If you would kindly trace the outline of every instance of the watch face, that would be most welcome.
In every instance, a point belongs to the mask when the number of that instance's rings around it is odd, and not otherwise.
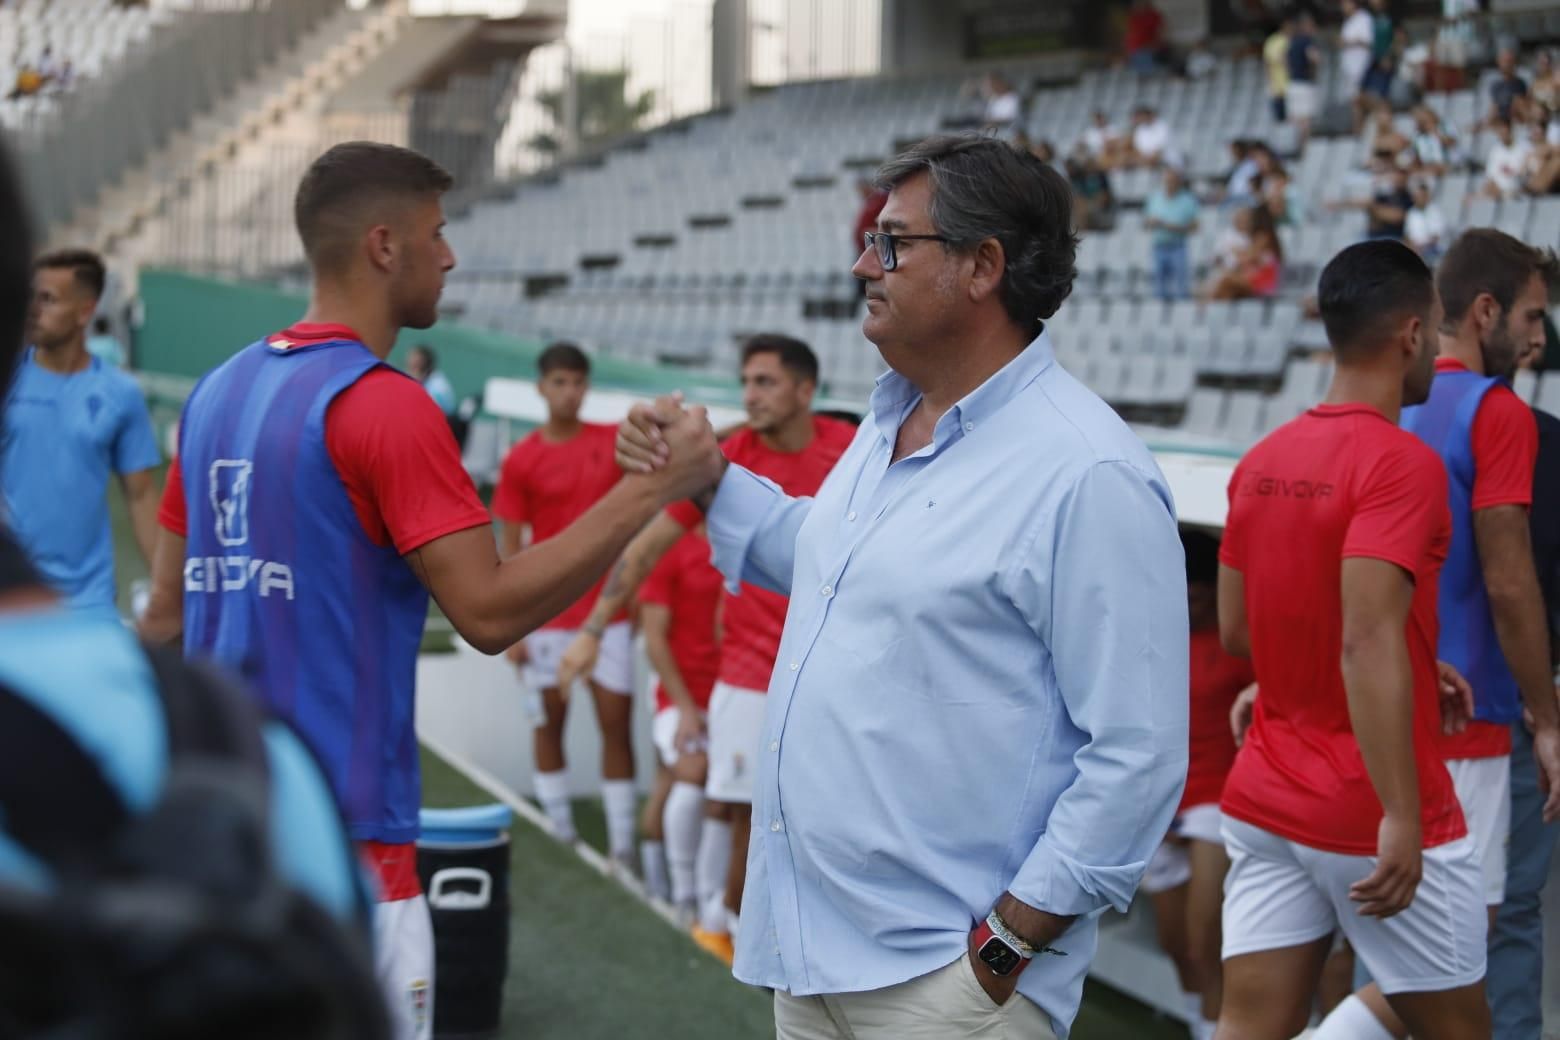
[[[1006,976],[1012,973],[1022,961],[1022,957],[1013,949],[996,937],[992,937],[978,950],[978,957],[998,976]]]

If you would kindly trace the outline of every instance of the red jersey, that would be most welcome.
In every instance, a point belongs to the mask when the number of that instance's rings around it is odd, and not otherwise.
[[[1481,400],[1472,425],[1471,442],[1474,464],[1472,507],[1475,511],[1505,505],[1531,506],[1538,447],[1537,423],[1530,408],[1507,386],[1499,383],[1488,390]],[[1462,733],[1437,736],[1442,754],[1445,759],[1488,758],[1511,754],[1511,731],[1508,725],[1472,720]],[[1456,359],[1443,357],[1436,360],[1436,372],[1467,371],[1466,366]]]
[[[1416,586],[1405,631],[1414,684],[1413,744],[1419,783],[1424,847],[1432,847],[1462,837],[1467,830],[1452,784],[1435,743],[1440,721],[1436,660],[1438,575],[1449,549],[1451,533],[1447,475],[1436,453],[1365,405],[1319,406],[1265,438],[1240,462],[1230,482],[1228,518],[1220,555],[1223,564],[1243,573],[1248,629],[1260,691],[1251,728],[1226,782],[1221,808],[1231,816],[1307,846],[1348,855],[1375,855],[1382,810],[1354,736],[1340,664],[1342,649],[1341,566],[1345,558],[1388,560],[1410,574]]]
[[[719,680],[747,691],[766,692],[781,639],[788,601],[784,596],[744,583],[739,594],[726,600]],[[854,425],[814,415],[814,437],[802,451],[791,453],[777,452],[765,446],[757,433],[745,428],[726,440],[722,446],[726,458],[778,484],[789,496],[813,496],[856,434]],[[687,530],[696,527],[702,518],[696,506],[686,501],[669,506],[667,513]]]
[[[459,449],[439,407],[419,384],[388,368],[373,369],[333,399],[324,419],[327,449],[366,535],[377,545],[393,545],[402,556],[447,534],[489,524],[491,520],[462,464]],[[176,458],[170,468],[158,515],[161,526],[185,538],[187,525],[181,466]],[[274,345],[286,342],[300,345],[332,339],[360,341],[356,333],[346,327],[300,323],[269,338]]]
[[[584,423],[578,435],[565,442],[548,442],[539,428],[515,444],[503,462],[492,502],[493,515],[506,523],[531,525],[531,544],[538,544],[560,533],[608,493],[622,475],[614,458],[616,425]],[[543,626],[547,629],[576,629],[585,623],[604,583],[604,576],[578,601]]]
[[[668,640],[673,658],[695,704],[702,710],[707,709],[719,667],[720,654],[717,633],[717,619],[722,593],[722,578],[710,561],[711,550],[708,541],[698,531],[688,531],[661,559],[641,586],[639,598],[642,603],[665,606],[671,614]],[[656,711],[672,706],[663,684],[658,683],[656,691]]]
[[[1230,655],[1222,646],[1218,631],[1215,627],[1190,632],[1190,653],[1189,767],[1185,791],[1181,804],[1182,809],[1205,804],[1218,804],[1236,752],[1229,716],[1236,697],[1255,680],[1255,673],[1249,661]]]

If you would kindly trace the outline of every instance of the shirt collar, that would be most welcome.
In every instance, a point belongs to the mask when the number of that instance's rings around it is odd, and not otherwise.
[[[1044,326],[1032,342],[1013,359],[958,402],[939,419],[933,433],[933,453],[939,452],[964,433],[970,433],[990,419],[1054,361],[1054,350]],[[869,407],[879,434],[892,445],[900,425],[910,408],[920,397],[920,391],[903,376],[891,369],[878,379],[870,399]]]

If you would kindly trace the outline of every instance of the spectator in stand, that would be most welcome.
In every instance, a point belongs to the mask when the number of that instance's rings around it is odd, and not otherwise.
[[[1500,74],[1491,84],[1489,89],[1491,104],[1485,125],[1493,126],[1502,121],[1511,121],[1519,100],[1529,96],[1529,84],[1518,74],[1517,67],[1518,56],[1515,47],[1505,46],[1498,52],[1497,65]]]
[[[1480,189],[1484,196],[1494,199],[1512,198],[1521,193],[1523,173],[1531,146],[1527,139],[1517,137],[1512,123],[1504,117],[1498,117],[1492,120],[1491,126],[1497,139],[1487,155],[1485,169],[1485,179]]]
[[[1379,166],[1374,193],[1370,199],[1330,202],[1329,209],[1359,209],[1367,214],[1366,238],[1370,239],[1387,238],[1401,240],[1405,237],[1405,227],[1408,211],[1413,207],[1413,199],[1408,187],[1408,173],[1402,167],[1395,166]]]
[[[1410,190],[1412,204],[1405,217],[1405,242],[1418,253],[1428,266],[1433,267],[1439,259],[1447,241],[1448,231],[1445,219],[1439,208],[1433,201],[1430,185],[1422,179],[1414,181]]]
[[[44,84],[44,79],[36,68],[25,64],[18,71],[12,91],[7,95],[7,100],[15,100],[37,94]]]
[[[1112,224],[1115,201],[1108,176],[1097,160],[1089,152],[1081,140],[1065,164],[1065,170],[1074,198],[1074,224],[1076,228],[1097,230],[1109,228]]]
[[[1287,53],[1288,85],[1286,96],[1287,117],[1298,130],[1298,149],[1303,151],[1309,139],[1312,120],[1318,111],[1319,103],[1317,80],[1319,53],[1315,37],[1315,20],[1309,11],[1302,10],[1296,18]]]
[[[1151,0],[1133,0],[1126,22],[1124,45],[1128,67],[1141,74],[1149,75],[1161,72],[1164,62],[1164,19]]]
[[[1153,233],[1153,272],[1156,297],[1162,300],[1178,300],[1190,297],[1190,266],[1188,256],[1188,240],[1198,227],[1199,204],[1196,195],[1188,188],[1181,169],[1166,165],[1161,187],[1152,192],[1146,201],[1144,226]]]
[[[1545,128],[1545,123],[1534,123],[1531,132],[1531,149],[1525,169],[1524,187],[1529,194],[1541,196],[1560,192],[1560,144],[1555,143],[1560,124],[1551,119]]]
[[[1551,111],[1560,109],[1560,69],[1556,68],[1552,52],[1548,49],[1541,49],[1534,55],[1534,65],[1529,95],[1534,102]]]
[[[60,72],[60,66],[54,55],[52,46],[45,46],[37,66],[37,71],[45,85],[56,79]]]
[[[1253,222],[1251,207],[1242,207],[1234,212],[1231,222],[1220,234],[1215,244],[1215,253],[1210,266],[1216,277],[1232,272],[1236,269],[1250,244]]]
[[[1388,8],[1388,0],[1369,0],[1372,29],[1372,39],[1369,64],[1362,82],[1362,96],[1368,100],[1389,102],[1397,61],[1397,28]]]
[[[1397,129],[1390,105],[1381,101],[1371,101],[1366,104],[1374,109],[1371,127],[1371,154],[1374,161],[1383,166],[1400,166],[1404,164],[1405,156],[1413,147],[1412,139]]]
[[[1413,110],[1415,130],[1412,140],[1414,167],[1419,174],[1439,178],[1445,175],[1450,166],[1456,141],[1443,127],[1436,112],[1427,106],[1421,105]]]
[[[1344,18],[1339,39],[1339,63],[1342,93],[1351,99],[1355,133],[1361,129],[1365,115],[1362,96],[1365,75],[1371,64],[1374,27],[1372,15],[1361,0],[1344,0],[1341,5]]]
[[[1254,184],[1258,181],[1261,171],[1255,152],[1255,143],[1245,138],[1235,138],[1229,144],[1232,167],[1224,188],[1223,201],[1226,206],[1249,206],[1257,194]]]
[[[1157,167],[1172,158],[1171,133],[1169,126],[1152,106],[1142,105],[1134,110],[1132,121],[1133,125],[1125,165],[1133,167]]]
[[[1103,110],[1095,110],[1092,119],[1092,125],[1084,130],[1081,141],[1088,154],[1103,169],[1109,169],[1119,162],[1122,149],[1122,138],[1110,123],[1108,116]]]
[[[1271,297],[1277,292],[1282,268],[1282,248],[1273,219],[1266,207],[1259,206],[1240,211],[1248,215],[1249,241],[1233,267],[1216,276],[1205,288],[1202,295],[1204,301]]]
[[[437,358],[432,348],[425,345],[417,345],[408,352],[406,370],[424,389],[435,402],[447,419],[455,415],[458,403],[455,392],[447,377],[437,367]]]
[[[1281,227],[1296,227],[1301,225],[1305,218],[1304,204],[1286,169],[1277,165],[1271,172],[1265,175],[1262,180],[1263,203],[1276,224]]]
[[[1212,49],[1211,42],[1205,38],[1198,41],[1184,58],[1183,69],[1185,78],[1191,80],[1200,80],[1212,75],[1218,65],[1218,58]]]
[[[986,130],[1005,135],[1013,131],[1020,119],[1022,106],[1020,95],[1011,83],[998,73],[988,73],[984,78],[982,90],[985,101],[983,116],[983,125]]]
[[[1286,95],[1289,83],[1288,64],[1288,51],[1294,26],[1294,18],[1286,11],[1274,32],[1264,41],[1262,52],[1267,77],[1269,105],[1273,120],[1278,123],[1286,123],[1287,115]]]

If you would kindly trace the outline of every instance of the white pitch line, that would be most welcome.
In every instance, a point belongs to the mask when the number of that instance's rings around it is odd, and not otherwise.
[[[550,821],[544,813],[527,799],[515,792],[490,772],[435,739],[419,736],[422,743],[477,785],[508,806],[522,819],[553,840]],[[650,898],[637,879],[626,877],[613,870],[611,861],[586,842],[577,839],[570,846],[578,858],[601,876],[616,883],[679,933],[683,931],[677,922],[672,908]]]

